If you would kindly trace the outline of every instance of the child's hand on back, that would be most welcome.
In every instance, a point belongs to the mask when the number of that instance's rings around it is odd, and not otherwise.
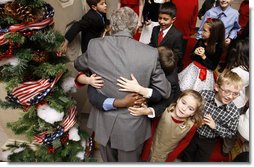
[[[151,114],[149,113],[151,112],[150,109],[144,104],[143,103],[141,107],[129,107],[128,109],[131,115],[134,116],[139,116]]]
[[[90,85],[96,88],[98,88],[98,89],[103,87],[104,85],[104,81],[101,79],[103,78],[95,74],[92,74],[89,78],[88,80],[89,84]]]
[[[120,77],[120,79],[117,79],[117,85],[121,87],[119,90],[121,91],[134,92],[139,93],[140,87],[141,87],[136,79],[132,73],[131,76],[131,80],[124,78],[125,77]]]

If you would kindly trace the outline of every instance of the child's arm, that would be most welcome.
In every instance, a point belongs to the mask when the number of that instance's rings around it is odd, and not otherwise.
[[[146,115],[150,118],[154,118],[155,116],[155,112],[153,108],[149,107],[148,107],[144,104],[142,104],[141,107],[129,107],[128,110],[129,110],[131,115],[135,116],[139,116]]]
[[[226,39],[226,43],[227,41],[229,45],[230,44],[231,40],[236,38],[237,36],[238,31],[242,28],[241,27],[239,24],[239,16],[238,14],[235,20],[233,28],[231,29],[229,33],[227,38]]]
[[[138,26],[141,27],[142,25],[142,15],[145,1],[144,3],[144,0],[139,0],[139,13],[138,22]]]
[[[82,73],[78,75],[75,80],[77,82],[81,85],[90,85],[94,87],[99,89],[103,87],[103,85],[104,81],[101,79],[103,78],[95,74],[92,74],[89,78],[86,74]]]
[[[210,15],[211,14],[207,11],[203,17],[200,25],[198,30],[196,38],[197,40],[202,38],[202,34],[201,36],[203,30],[203,26],[206,20]]]
[[[85,17],[80,20],[72,24],[72,25],[65,34],[65,40],[61,46],[60,52],[65,53],[66,53],[68,46],[68,44],[72,42],[78,33],[83,30],[83,31],[88,28],[91,23],[91,21]]]
[[[117,85],[121,87],[119,90],[122,91],[131,92],[135,92],[141,95],[146,98],[149,98],[149,101],[153,102],[157,102],[161,100],[162,99],[162,95],[155,89],[150,88],[146,88],[140,85],[132,73],[131,75],[131,80],[129,80],[123,77],[120,77],[120,79],[117,79]]]
[[[118,10],[121,6],[121,0],[118,0],[117,7]]]
[[[60,49],[61,54],[62,53],[66,53],[68,48],[68,45],[69,43],[67,39],[65,39],[65,41],[61,44]]]
[[[117,85],[121,87],[119,90],[122,91],[131,92],[135,92],[147,98],[151,97],[152,93],[152,89],[148,88],[146,88],[140,85],[132,73],[131,75],[131,79],[133,80],[129,80],[123,77],[120,77],[120,79],[117,79]]]

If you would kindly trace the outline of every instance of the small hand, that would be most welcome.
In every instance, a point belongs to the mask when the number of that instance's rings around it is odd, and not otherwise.
[[[103,87],[104,85],[104,81],[101,79],[103,78],[95,74],[92,74],[89,78],[88,80],[90,81],[88,81],[90,85],[96,88],[98,88],[98,89]]]
[[[230,38],[226,38],[225,41],[225,45],[227,46],[231,43],[231,39]]]
[[[205,53],[205,49],[203,47],[200,47],[196,48],[194,52],[196,55],[203,56]]]
[[[60,48],[59,52],[60,50],[60,53],[66,53],[68,48],[68,41],[66,40],[61,44]]]
[[[123,77],[120,77],[120,79],[117,79],[117,85],[121,87],[119,90],[121,91],[134,92],[138,93],[140,89],[140,86],[138,82],[134,76],[135,75],[131,74],[131,79],[133,80],[129,80]]]
[[[210,114],[206,114],[204,117],[203,122],[204,120],[204,124],[208,125],[210,128],[215,129],[216,127],[216,125],[211,115]]]
[[[131,115],[136,116],[148,115],[150,113],[150,109],[145,105],[144,104],[140,107],[129,107],[128,110],[129,110]]]
[[[145,25],[147,26],[151,24],[152,22],[150,18],[149,20],[145,21]]]

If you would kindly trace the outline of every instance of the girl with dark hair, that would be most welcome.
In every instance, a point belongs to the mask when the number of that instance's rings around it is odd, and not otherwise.
[[[191,58],[192,58],[193,62],[188,66],[180,73],[178,74],[179,80],[179,84],[182,91],[188,89],[193,89],[197,91],[204,90],[213,90],[214,86],[214,74],[213,72],[216,68],[219,63],[223,51],[225,40],[225,28],[223,22],[218,19],[210,18],[205,22],[202,33],[202,38],[198,40],[194,48],[194,51]]]

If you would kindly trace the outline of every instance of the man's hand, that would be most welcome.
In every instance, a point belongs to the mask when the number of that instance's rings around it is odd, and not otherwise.
[[[140,95],[136,93],[131,93],[127,94],[123,99],[115,99],[114,104],[113,102],[114,107],[119,108],[124,108],[136,106],[136,107],[140,107],[142,103],[146,104],[146,99]]]

